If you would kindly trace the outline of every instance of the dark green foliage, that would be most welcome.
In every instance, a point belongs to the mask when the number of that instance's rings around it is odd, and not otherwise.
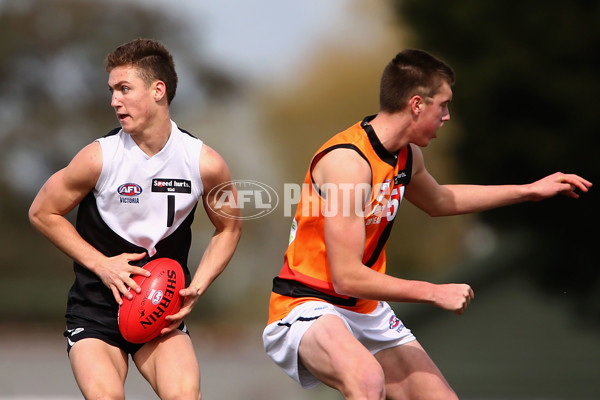
[[[404,0],[394,2],[400,20],[414,31],[413,46],[428,50],[453,66],[457,74],[451,111],[454,124],[460,125],[461,142],[456,150],[460,164],[463,181],[483,184],[528,183],[556,171],[579,174],[598,185],[600,181],[600,132],[598,120],[600,79],[600,2],[586,0],[558,1],[466,1]],[[526,230],[534,232],[535,244],[530,247],[528,258],[532,264],[522,266],[540,286],[551,294],[568,293],[576,300],[573,304],[588,323],[599,323],[600,303],[597,299],[600,288],[600,270],[596,256],[597,224],[599,218],[597,188],[592,188],[591,192],[576,200],[560,197],[533,204],[526,204],[483,213],[484,220],[499,230]]]

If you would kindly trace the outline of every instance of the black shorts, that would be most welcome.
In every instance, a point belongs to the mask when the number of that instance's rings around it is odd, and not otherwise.
[[[123,338],[117,327],[110,327],[88,319],[67,315],[67,327],[63,335],[67,338],[67,352],[69,353],[73,345],[78,341],[87,338],[94,338],[99,339],[112,346],[117,347],[129,354],[134,355],[145,343],[138,344],[129,342]],[[189,332],[184,322],[179,325],[178,329],[189,335]]]

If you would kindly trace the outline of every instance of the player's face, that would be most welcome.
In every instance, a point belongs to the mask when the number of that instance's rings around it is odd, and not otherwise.
[[[442,127],[445,122],[450,120],[449,104],[452,99],[452,91],[449,84],[444,82],[442,86],[434,96],[433,98],[429,98],[423,105],[422,111],[419,117],[419,128],[420,136],[423,141],[422,145],[426,146],[432,139],[437,137],[436,132]]]
[[[152,87],[147,87],[145,83],[139,76],[136,68],[131,66],[120,66],[113,69],[109,75],[108,85],[112,94],[111,105],[114,109],[117,117],[124,131],[130,134],[135,134],[144,131],[145,128],[149,126],[152,119],[155,103],[152,93]]]

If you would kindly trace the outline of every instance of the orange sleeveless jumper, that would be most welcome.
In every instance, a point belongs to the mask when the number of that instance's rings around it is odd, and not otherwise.
[[[282,319],[296,306],[302,302],[314,300],[327,302],[360,313],[370,313],[376,306],[378,301],[353,298],[336,293],[332,284],[324,234],[324,219],[328,212],[355,212],[351,210],[325,210],[324,202],[312,179],[312,170],[321,157],[330,151],[339,148],[346,148],[355,150],[370,164],[372,180],[367,204],[363,211],[364,215],[366,240],[364,249],[363,264],[383,274],[386,270],[385,246],[406,186],[410,180],[412,165],[412,154],[410,146],[403,148],[396,154],[392,154],[385,149],[368,123],[375,116],[371,116],[332,137],[315,154],[306,175],[301,195],[292,225],[289,245],[284,256],[284,265],[279,274],[273,281],[273,289],[270,300],[268,324]]]

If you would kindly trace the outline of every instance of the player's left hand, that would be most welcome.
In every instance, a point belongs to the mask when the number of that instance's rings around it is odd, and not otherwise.
[[[581,177],[574,174],[568,174],[557,172],[530,184],[533,200],[537,201],[560,194],[575,198],[579,198],[578,190],[582,192],[587,192],[592,185],[592,183]]]
[[[161,331],[161,335],[164,335],[178,328],[181,323],[191,312],[194,306],[197,302],[200,297],[200,291],[196,286],[191,286],[182,290],[178,293],[183,297],[183,303],[181,309],[175,314],[170,315],[165,317],[165,319],[173,322]]]

